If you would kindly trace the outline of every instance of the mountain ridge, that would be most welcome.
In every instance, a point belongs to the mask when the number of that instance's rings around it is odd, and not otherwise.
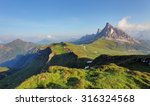
[[[18,39],[5,45],[1,45],[1,48],[6,47],[9,52],[13,47],[15,51],[16,50],[22,50],[22,45],[28,52],[22,55],[18,55],[13,59],[2,64],[0,64],[1,68],[0,79],[0,88],[116,88],[149,88],[150,86],[148,82],[150,81],[149,67],[149,63],[144,62],[150,59],[149,55],[142,56],[141,54],[145,54],[150,53],[145,51],[150,51],[150,47],[146,48],[147,46],[137,42],[124,32],[115,28],[111,25],[108,22],[103,30],[98,29],[96,34],[93,34],[93,36],[87,35],[83,41],[89,39],[85,44],[81,44],[77,45],[67,42],[56,43],[38,46],[34,48],[28,48],[29,43],[23,41]],[[125,41],[120,41],[120,39],[125,39]],[[3,69],[9,69],[6,71]],[[105,81],[102,79],[106,79]],[[75,81],[75,83],[71,81]]]
[[[112,25],[108,23],[107,22],[105,26],[100,32],[100,29],[98,29],[96,34],[87,35],[82,37],[74,42],[72,43],[77,44],[88,44],[93,42],[99,39],[105,38],[103,39],[105,39],[114,41],[120,43],[124,43],[135,44],[140,42],[137,40],[136,40],[123,31],[117,28],[112,26]]]
[[[22,54],[26,54],[29,50],[37,46],[35,45],[37,44],[35,44],[31,42],[26,42],[20,39],[15,39],[17,40],[13,40],[13,41],[6,44],[0,44],[0,63],[4,62],[13,58],[18,55]]]

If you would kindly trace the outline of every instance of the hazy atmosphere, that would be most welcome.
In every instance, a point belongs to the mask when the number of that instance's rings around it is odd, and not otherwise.
[[[150,16],[149,12],[150,8],[150,0],[136,0],[138,1],[130,0],[91,0],[23,0],[25,1],[17,0],[0,0],[0,42],[8,42],[18,38],[28,41],[37,42],[43,39],[48,39],[56,41],[62,41],[73,40],[78,38],[86,34],[90,34],[95,33],[98,28],[102,29],[105,25],[106,21],[117,27],[125,31],[131,35],[129,36],[133,36],[137,38],[142,36],[142,39],[150,38]]]

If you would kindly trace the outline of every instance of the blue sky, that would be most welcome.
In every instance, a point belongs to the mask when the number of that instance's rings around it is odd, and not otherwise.
[[[92,33],[96,32],[97,28],[102,28],[104,27],[106,22],[108,22],[115,26],[116,25],[117,25],[119,21],[126,17],[131,17],[129,22],[135,25],[145,25],[145,23],[150,23],[150,1],[148,0],[0,0],[0,40],[9,40],[17,38],[17,37],[26,39],[31,40],[31,38],[35,40],[38,40],[48,36],[49,38],[54,39],[64,39],[75,38],[81,36],[85,34]]]

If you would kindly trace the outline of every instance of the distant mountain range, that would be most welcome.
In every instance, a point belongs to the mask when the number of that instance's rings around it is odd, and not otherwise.
[[[111,24],[107,23],[106,24],[106,25],[101,31],[98,29],[96,34],[93,34],[84,36],[77,40],[73,42],[72,43],[80,45],[83,44],[93,45],[97,44],[97,47],[103,43],[105,42],[103,41],[108,41],[105,45],[107,45],[107,48],[109,43],[110,45],[111,43],[111,42],[116,44],[117,45],[116,48],[122,48],[124,50],[135,51],[139,51],[144,53],[145,54],[149,54],[150,52],[150,41],[147,41],[138,39],[138,40],[133,38],[125,32],[119,29],[112,26]],[[112,47],[108,47],[110,48],[114,48],[115,51],[115,47],[112,44]],[[103,45],[102,49],[103,47],[104,49],[104,44]]]
[[[29,50],[37,46],[35,44],[30,42],[26,42],[22,40],[18,39],[15,40],[9,43],[5,44],[0,44],[0,63],[4,62],[11,59],[20,54],[24,54],[28,52]]]
[[[86,75],[88,75],[86,79],[84,79],[85,77],[83,76],[84,81],[89,81],[93,83],[92,85],[88,82],[89,86],[79,86],[77,87],[74,85],[71,86],[74,88],[125,88],[129,89],[130,88],[150,88],[150,86],[148,83],[150,75],[149,72],[149,63],[150,61],[147,61],[150,59],[149,55],[139,55],[115,56],[103,55],[99,56],[93,60],[94,59],[84,58],[79,56],[83,55],[77,54],[77,50],[75,50],[80,48],[74,48],[74,46],[69,44],[63,43],[59,43],[61,44],[54,44],[50,46],[46,46],[40,50],[34,53],[27,54],[23,56],[18,56],[14,59],[10,61],[4,63],[0,65],[2,67],[8,67],[10,71],[3,72],[3,74],[0,73],[0,88],[17,88],[15,87],[22,88],[70,88],[68,84],[67,83],[67,81],[61,82],[60,81],[66,80],[73,77],[70,77],[74,75],[77,76],[74,78],[82,78],[83,72]],[[108,83],[107,81],[111,80],[115,80],[116,78],[121,82],[117,83],[119,82],[109,83],[113,85],[103,86],[95,86],[94,83],[98,77],[97,75],[99,71],[104,78],[105,76],[107,80],[103,81],[97,82],[98,85]],[[109,78],[106,77],[105,74],[112,76]],[[58,77],[59,73],[63,77]],[[128,82],[130,79],[131,83],[129,85]],[[122,78],[121,80],[119,76],[123,77],[123,80]],[[135,76],[139,76],[137,80]],[[120,83],[124,85],[120,87]],[[83,68],[85,68],[90,68],[87,70]],[[141,75],[145,76],[144,79]],[[129,79],[128,76],[132,76]],[[35,82],[37,79],[39,82]],[[55,81],[54,78],[58,79]],[[123,67],[118,67],[121,65]],[[134,70],[139,70],[137,71],[132,71]],[[66,73],[68,75],[65,77]],[[63,78],[59,80],[58,81],[59,78]],[[67,84],[64,86],[62,84]],[[107,65],[108,66],[103,66],[103,65]],[[39,78],[41,79],[43,80],[39,80]],[[113,64],[110,63],[115,63]],[[64,67],[69,67],[67,68]],[[58,84],[59,86],[56,85]]]
[[[46,45],[47,44],[51,44],[55,42],[55,41],[48,39],[44,39],[42,40],[37,42],[37,44]]]
[[[0,40],[0,44],[3,44],[5,42],[1,41]]]
[[[136,40],[129,36],[128,34],[121,30],[112,26],[111,24],[107,23],[106,24],[106,25],[102,31],[99,30],[99,28],[96,34],[88,35],[82,37],[76,41],[72,43],[79,44],[86,44],[91,43],[99,39],[103,38],[109,40],[110,40],[121,43],[126,43],[133,44],[138,43],[140,42]]]
[[[0,88],[97,88],[122,88],[150,88],[150,73],[149,69],[150,65],[150,56],[147,54],[150,54],[150,44],[148,41],[144,41],[136,40],[121,30],[112,26],[111,24],[107,23],[103,30],[98,29],[97,34],[87,35],[76,41],[72,43],[65,42],[49,44],[41,45],[36,46],[35,44],[18,39],[7,44],[0,44],[0,62],[1,60],[0,69]]]

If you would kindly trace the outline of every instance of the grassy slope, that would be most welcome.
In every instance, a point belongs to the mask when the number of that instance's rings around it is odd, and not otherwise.
[[[66,47],[62,44],[55,44],[57,45],[52,45],[51,47],[52,51],[56,54],[60,54],[67,53],[67,49],[66,51],[64,47]]]
[[[73,44],[67,43],[67,48],[71,49],[72,51],[80,57],[83,57],[94,58],[100,55],[101,54],[117,55],[122,55],[137,54],[142,54],[142,53],[133,49],[132,45],[124,44],[119,44],[115,42],[107,40],[101,39],[99,40],[98,40],[90,44],[79,45],[75,45]]]
[[[119,44],[115,42],[103,39],[99,39],[101,40],[98,40],[90,44],[74,45],[76,44],[68,43],[56,43],[51,45],[47,45],[40,47],[39,48],[39,49],[43,49],[49,46],[55,54],[59,55],[60,54],[66,53],[68,52],[67,48],[68,49],[70,50],[80,57],[85,58],[83,57],[88,58],[89,58],[93,59],[100,55],[100,54],[117,55],[121,55],[142,54],[140,51],[137,51],[133,49],[132,45],[124,44]]]
[[[3,78],[5,79],[0,80],[0,88],[6,88],[4,89],[9,88],[14,88],[24,81],[28,78],[29,78],[34,75],[39,74],[42,70],[45,64],[46,60],[44,56],[41,56],[37,58],[38,59],[33,60],[31,64],[30,64],[26,67],[11,75],[6,77],[7,78]]]
[[[148,73],[143,73],[138,71],[134,71],[121,67],[118,66],[114,64],[111,64],[107,65],[103,65],[103,68],[85,70],[81,69],[69,68],[57,66],[53,66],[48,69],[47,72],[39,74],[28,79],[19,86],[16,88],[32,88],[30,89],[37,88],[76,88],[80,89],[85,88],[105,88],[110,89],[108,88],[119,89],[142,88],[150,88],[150,74]]]
[[[43,49],[49,46],[50,47],[51,47],[54,54],[56,55],[63,54],[68,52],[68,49],[72,51],[80,57],[78,58],[83,57],[92,58],[92,59],[100,55],[101,54],[119,55],[126,55],[135,53],[135,52],[131,51],[133,52],[129,51],[127,53],[126,45],[121,45],[123,46],[118,45],[114,42],[105,40],[101,40],[99,41],[93,42],[92,44],[86,45],[76,45],[69,43],[64,43],[66,44],[60,43],[58,44],[48,45],[40,47],[39,48],[39,49]],[[1,80],[0,83],[0,88],[13,88],[17,86],[15,85],[18,85],[27,78],[32,77],[30,76],[35,75],[42,71],[43,66],[41,65],[45,63],[40,64],[40,58],[39,61],[36,61],[32,64],[24,69],[23,69],[16,73]],[[137,52],[136,53],[140,53],[139,54],[141,53]],[[70,70],[69,68],[68,70]]]

